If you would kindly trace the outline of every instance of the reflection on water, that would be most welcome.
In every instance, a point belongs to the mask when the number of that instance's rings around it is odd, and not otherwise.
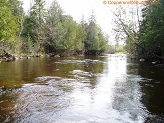
[[[148,64],[137,63],[136,61],[129,61],[125,55],[104,55],[106,56],[92,57],[94,56],[80,57],[56,58],[37,58],[25,60],[22,60],[0,64],[0,122],[7,122],[24,123],[28,122],[33,123],[39,123],[43,122],[48,123],[155,123],[153,122],[163,123],[164,121],[163,115],[164,107],[162,91],[163,91],[163,85],[162,81],[164,80],[159,73],[159,77],[156,73],[162,72],[162,70],[154,67],[150,68]],[[151,77],[152,73],[157,76]]]

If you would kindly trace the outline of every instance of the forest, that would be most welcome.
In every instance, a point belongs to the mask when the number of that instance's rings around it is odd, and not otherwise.
[[[95,17],[94,13],[93,11],[87,23],[83,16],[80,23],[77,23],[70,15],[66,15],[58,3],[55,1],[51,4],[49,8],[45,8],[45,0],[35,0],[28,13],[26,15],[23,9],[21,1],[17,0],[1,0],[0,3],[0,53],[9,55],[10,54],[17,55],[19,56],[23,54],[25,55],[38,56],[51,53],[66,51],[76,51],[77,54],[84,51],[89,54],[88,51],[92,51],[91,54],[97,53],[98,50],[99,53],[104,52],[107,48],[107,39],[102,31],[100,27],[97,23]]]
[[[83,15],[79,24],[74,19],[74,18],[69,15],[64,14],[64,11],[56,1],[51,4],[49,8],[45,8],[45,0],[35,0],[28,13],[26,15],[22,6],[22,2],[18,0],[0,0],[0,5],[0,58],[5,55],[9,57],[11,53],[14,56],[23,56],[21,55],[30,56],[39,56],[52,53],[56,53],[57,54],[62,51],[66,51],[65,55],[69,51],[73,54],[77,55],[82,53],[87,54],[100,54],[105,51],[111,49],[108,42],[109,37],[105,35],[96,21],[96,18],[93,11],[88,21],[86,21]],[[135,11],[138,21],[134,23],[126,20],[122,18],[126,13],[125,9],[119,6],[119,11],[114,12],[115,18],[115,41],[117,46],[119,40],[125,40],[125,47],[126,52],[137,56],[138,57],[148,59],[164,59],[164,37],[163,33],[164,27],[164,1],[160,0],[160,4],[154,5],[148,4],[141,7],[135,6],[138,7]]]
[[[115,26],[114,31],[116,36],[115,41],[119,43],[119,40],[125,40],[125,49],[128,53],[132,54],[136,57],[144,59],[148,61],[156,60],[163,61],[164,59],[164,0],[158,0],[159,4],[152,4],[135,5],[123,6],[119,6],[114,14],[115,18]],[[152,0],[148,0],[150,4]]]

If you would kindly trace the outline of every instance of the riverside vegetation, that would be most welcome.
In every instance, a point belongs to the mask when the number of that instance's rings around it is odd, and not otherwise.
[[[78,55],[88,54],[98,55],[102,53],[107,50],[107,42],[108,42],[106,37],[97,23],[95,18],[94,11],[87,23],[82,16],[81,23],[77,23],[70,15],[66,15],[62,9],[56,1],[53,2],[49,8],[45,8],[45,0],[34,0],[34,3],[29,10],[28,14],[25,14],[20,0],[1,0],[0,3],[0,57],[0,61],[8,61],[13,60],[19,58],[39,57],[49,53],[49,56],[54,56],[59,57],[57,56]]]
[[[144,59],[148,61],[158,61],[163,62],[164,60],[164,37],[163,33],[164,29],[164,0],[159,0],[157,1],[161,3],[160,4],[152,5],[154,4],[138,5],[123,5],[118,7],[114,13],[115,17],[115,25],[116,41],[119,39],[124,39],[126,44],[125,48],[128,53],[132,54],[138,58],[140,59]],[[148,0],[149,3],[153,0]]]
[[[49,53],[48,57],[49,56],[53,56],[57,57],[73,55],[100,55],[105,51],[114,53],[117,48],[109,44],[109,36],[104,34],[99,26],[96,21],[95,16],[93,11],[88,21],[84,20],[84,16],[82,17],[81,22],[77,23],[70,15],[66,15],[62,9],[56,1],[53,2],[49,8],[45,8],[45,0],[34,0],[34,3],[27,14],[23,11],[21,0],[1,0],[0,3],[0,61],[8,61],[20,58],[39,57]],[[130,17],[124,18],[123,17],[129,16],[127,12],[119,6],[115,13],[116,18],[114,19],[115,23],[115,33],[116,37],[115,41],[117,47],[119,45],[118,41],[124,39],[125,41],[125,47],[126,52],[134,55],[140,58],[143,58],[149,60],[157,60],[164,61],[164,37],[163,33],[164,27],[164,0],[159,0],[160,4],[154,5],[149,4],[145,5],[133,7]],[[138,22],[132,22],[133,18],[137,18]],[[130,9],[129,8],[124,5],[126,9]],[[132,17],[129,21],[128,19]],[[137,8],[136,10],[133,8]]]

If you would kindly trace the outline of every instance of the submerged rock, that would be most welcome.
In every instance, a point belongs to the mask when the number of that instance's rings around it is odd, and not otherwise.
[[[144,61],[146,60],[144,59],[139,59],[139,61],[143,62]]]

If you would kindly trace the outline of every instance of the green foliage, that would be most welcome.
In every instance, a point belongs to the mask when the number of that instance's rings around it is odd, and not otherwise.
[[[64,18],[63,17],[63,11],[59,5],[56,1],[54,1],[48,10],[47,16],[46,19],[46,45],[45,49],[46,47],[46,52],[52,52],[57,49],[60,49],[62,40],[63,40],[64,31],[65,31],[62,23]]]
[[[50,7],[46,11],[45,6],[45,0],[34,0],[34,3],[27,15],[25,15],[23,10],[21,0],[1,0],[0,3],[0,44],[4,49],[9,48],[7,49],[13,48],[21,50],[22,53],[29,54],[48,53],[53,52],[57,50],[106,50],[107,46],[107,41],[103,33],[100,28],[96,23],[95,16],[92,14],[88,24],[83,18],[80,24],[76,23],[73,18],[69,15],[65,15],[62,9],[55,0]],[[18,45],[14,46],[16,41],[20,41]]]
[[[45,36],[45,17],[46,13],[45,10],[46,12],[45,8],[44,10],[45,0],[35,0],[35,2],[30,12],[30,16],[32,20],[33,24],[32,32],[35,36],[34,39],[35,45],[35,49],[36,53],[39,53],[44,52]]]
[[[125,50],[125,46],[123,45],[117,45],[119,46],[113,45],[108,45],[108,53],[113,54],[125,54],[126,53]]]
[[[86,36],[86,32],[84,28],[79,24],[77,27],[76,31],[76,35],[75,46],[74,45],[75,48],[73,49],[78,50],[84,50],[85,46],[84,48],[84,43]]]
[[[35,51],[35,53],[43,53],[44,51],[44,45],[46,40],[45,35],[45,26],[46,26],[45,22],[46,10],[44,8],[45,1],[43,0],[35,0],[33,5],[30,11],[30,14],[25,17],[24,24],[23,23],[24,27],[22,33],[22,35],[24,39],[25,43],[23,43],[28,45],[26,47],[30,45],[31,46],[32,44]],[[29,41],[30,38],[30,43]],[[28,44],[29,43],[31,44]]]
[[[59,50],[57,49],[68,50],[105,50],[107,42],[101,30],[96,23],[95,17],[92,14],[89,24],[87,24],[83,17],[81,23],[79,24],[76,23],[71,16],[63,14],[63,11],[56,1],[53,3],[48,11],[48,15],[46,19],[46,26],[47,24],[46,31],[47,29],[46,38],[47,38],[46,47],[47,50],[51,49],[53,51],[52,49]]]
[[[69,16],[65,16],[65,19],[63,21],[64,28],[66,29],[65,32],[63,40],[63,45],[64,49],[73,50],[82,50],[83,48],[83,44],[85,37],[85,33],[84,29],[77,24],[73,19],[73,18]]]
[[[10,6],[8,2],[5,0],[1,0],[0,3],[0,41],[1,49],[5,49],[10,47],[10,46],[15,44],[17,40],[17,33],[19,29],[19,28],[16,22],[16,18],[11,12]]]
[[[156,4],[151,5],[153,4],[145,5],[144,8],[142,10],[142,20],[139,25],[139,30],[140,31],[136,32],[131,29],[128,33],[128,31],[124,30],[127,35],[126,40],[126,44],[125,48],[127,52],[134,54],[136,54],[140,57],[147,58],[151,58],[164,59],[164,37],[163,33],[164,27],[164,1],[162,0],[160,0],[160,4],[154,5]],[[125,27],[125,25],[123,29],[127,28]],[[148,0],[150,1],[152,0]]]
[[[22,6],[22,2],[18,0],[8,0],[8,2],[9,2],[12,14],[16,17],[16,22],[19,26],[19,31],[18,36],[20,37],[21,34],[23,29],[24,15],[23,7]]]
[[[32,17],[28,15],[26,16],[25,17],[25,21],[24,19],[23,28],[24,26],[21,36],[23,37],[25,41],[29,39],[29,36],[30,38],[34,43],[35,41],[35,33],[34,35],[32,28],[33,30],[33,23],[34,23],[32,18],[30,18]]]
[[[130,53],[132,54],[136,54],[138,48],[141,49],[138,47],[137,46],[136,44],[138,44],[137,35],[134,33],[130,33],[126,38],[126,42],[125,40],[126,43],[125,50]]]
[[[74,50],[74,46],[75,46],[74,44],[76,40],[76,33],[77,25],[76,23],[71,16],[64,16],[63,20],[62,21],[63,29],[64,31],[63,35],[61,43],[60,41],[61,46],[60,44],[60,49],[69,50]]]
[[[89,23],[86,29],[87,34],[85,42],[85,49],[88,50],[106,50],[107,46],[107,41],[103,33],[102,32],[100,27],[98,27],[97,23],[96,25],[96,20],[94,14],[92,13]]]
[[[164,56],[164,37],[163,33],[164,27],[164,1],[162,0],[161,0],[159,5],[147,5],[143,10],[143,20],[140,29],[140,45],[142,45],[146,51],[148,51],[150,52],[147,52],[147,56],[151,57],[155,57],[151,55],[153,54],[152,53],[159,56]],[[138,53],[141,54],[144,52],[142,50],[138,50]]]

